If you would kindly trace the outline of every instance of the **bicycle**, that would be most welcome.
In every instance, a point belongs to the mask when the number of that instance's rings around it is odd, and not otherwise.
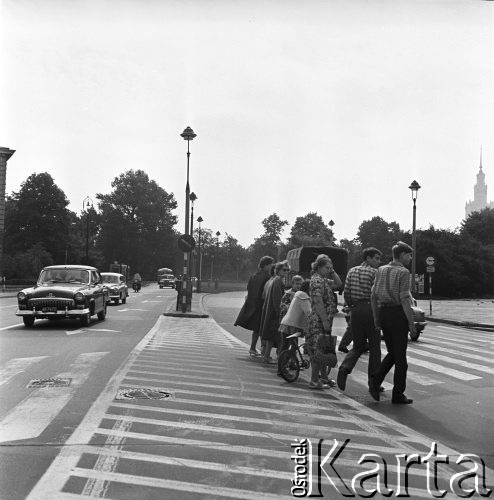
[[[303,335],[301,331],[286,337],[289,342],[288,348],[281,352],[278,361],[278,367],[281,377],[288,382],[295,382],[298,378],[300,371],[310,368],[310,360],[304,357],[301,350],[304,344],[298,345],[298,338]]]

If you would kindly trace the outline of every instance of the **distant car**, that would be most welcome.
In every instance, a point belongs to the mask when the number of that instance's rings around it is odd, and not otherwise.
[[[167,287],[175,288],[175,276],[171,274],[166,274],[168,275],[162,275],[159,280],[158,283],[160,289]]]
[[[118,305],[120,301],[125,305],[128,295],[128,287],[126,283],[125,277],[123,274],[111,272],[102,272],[101,275],[103,282],[106,286],[109,293],[109,297],[114,303]]]
[[[82,326],[89,325],[91,317],[96,314],[99,320],[105,320],[109,296],[107,288],[103,285],[102,278],[98,270],[92,266],[74,265],[61,265],[59,266],[49,266],[42,269],[36,285],[21,291],[17,294],[18,307],[15,315],[23,317],[24,326],[32,327],[36,319],[46,318],[50,319],[79,318]]]

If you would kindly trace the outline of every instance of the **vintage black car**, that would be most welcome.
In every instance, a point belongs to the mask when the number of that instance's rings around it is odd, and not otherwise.
[[[106,286],[108,290],[110,300],[114,301],[114,303],[118,305],[120,301],[125,305],[128,295],[128,287],[126,283],[125,277],[123,274],[111,272],[102,272],[101,275],[103,282]]]
[[[36,318],[62,319],[67,318],[79,318],[82,326],[89,325],[91,316],[96,314],[99,320],[104,320],[106,316],[107,306],[109,299],[108,290],[103,284],[99,271],[95,267],[79,265],[46,266],[41,272],[37,284],[33,287],[22,290],[17,294],[18,304],[16,315],[22,316],[25,326],[32,326]]]

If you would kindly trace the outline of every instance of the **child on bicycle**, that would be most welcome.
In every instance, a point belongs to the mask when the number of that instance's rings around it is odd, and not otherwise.
[[[309,280],[303,280],[300,276],[295,276],[294,279],[298,277],[302,280],[298,291],[294,292],[286,314],[282,317],[279,330],[280,334],[280,352],[288,347],[288,343],[286,338],[296,332],[304,332],[308,327],[308,318],[311,311],[311,307],[309,293]]]

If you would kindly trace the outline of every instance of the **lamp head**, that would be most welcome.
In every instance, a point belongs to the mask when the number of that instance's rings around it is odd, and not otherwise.
[[[200,215],[197,219],[198,224],[199,223],[202,223],[203,221],[203,219]]]
[[[197,199],[197,197],[193,191],[191,194],[190,192],[189,198],[192,203],[194,203]]]
[[[222,234],[218,231],[217,230],[216,235],[219,239],[219,236]]]
[[[417,199],[417,195],[418,191],[421,187],[415,179],[408,188],[412,191],[412,199],[415,201]]]
[[[184,139],[185,140],[189,141],[194,139],[196,136],[196,135],[193,130],[189,127],[186,127],[186,128],[181,135]]]
[[[335,222],[332,220],[329,221],[329,226],[332,227],[334,226]]]

